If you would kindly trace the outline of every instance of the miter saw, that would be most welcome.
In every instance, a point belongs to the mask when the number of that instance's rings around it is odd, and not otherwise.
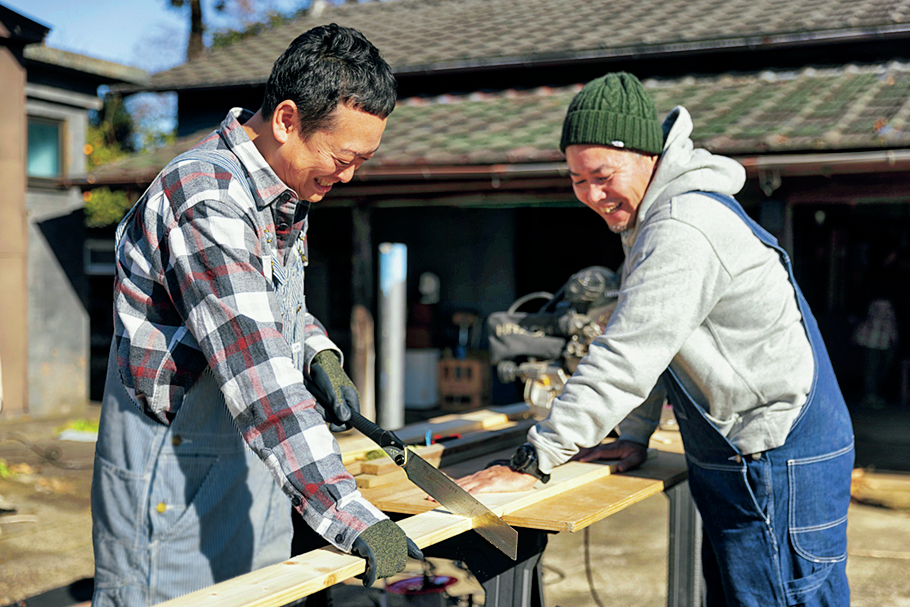
[[[620,277],[606,267],[592,266],[575,273],[556,293],[536,292],[521,297],[512,304],[507,311],[493,313],[487,319],[491,363],[496,365],[498,378],[504,383],[519,381],[524,383],[524,399],[531,407],[534,415],[545,416],[552,402],[560,393],[568,378],[575,370],[579,361],[585,356],[593,339],[602,333],[618,302]],[[538,300],[543,301],[536,312],[521,312],[520,308]]]

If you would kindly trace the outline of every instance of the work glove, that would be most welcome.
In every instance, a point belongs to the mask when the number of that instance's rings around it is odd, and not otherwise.
[[[315,355],[310,365],[310,380],[308,387],[317,401],[316,408],[325,421],[329,423],[329,429],[334,432],[340,432],[351,428],[349,421],[352,415],[352,411],[360,412],[358,392],[352,381],[344,371],[336,354],[330,350],[323,350]]]
[[[389,577],[402,571],[406,567],[408,557],[424,560],[423,552],[416,545],[395,522],[385,519],[365,529],[354,541],[352,545],[352,553],[367,559],[366,570],[362,577],[364,587],[370,587],[378,579]]]

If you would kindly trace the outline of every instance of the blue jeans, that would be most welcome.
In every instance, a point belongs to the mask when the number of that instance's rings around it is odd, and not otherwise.
[[[704,524],[703,567],[706,582],[708,607],[731,606],[759,607],[816,606],[849,606],[849,588],[845,572],[847,552],[847,518],[854,453],[852,424],[816,322],[793,277],[789,259],[768,233],[752,221],[734,199],[708,194],[731,208],[748,224],[759,239],[779,252],[794,289],[815,360],[815,374],[808,398],[782,446],[759,454],[743,454],[719,432],[669,368],[663,378],[681,431],[689,470],[689,485]]]

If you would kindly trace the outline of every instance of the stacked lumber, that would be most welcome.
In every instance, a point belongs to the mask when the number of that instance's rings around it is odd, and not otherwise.
[[[352,462],[345,465],[354,476],[359,489],[373,488],[394,483],[407,481],[407,476],[404,470],[400,467],[381,449],[367,453],[368,457],[377,454],[377,457]],[[422,447],[408,448],[435,467],[439,467],[444,446],[440,443]]]

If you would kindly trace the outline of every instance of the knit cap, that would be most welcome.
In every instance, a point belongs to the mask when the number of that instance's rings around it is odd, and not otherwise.
[[[571,101],[564,123],[559,149],[564,153],[567,146],[575,144],[595,144],[630,149],[650,154],[660,154],[663,150],[664,136],[654,103],[636,77],[623,71],[607,74],[588,83]]]

